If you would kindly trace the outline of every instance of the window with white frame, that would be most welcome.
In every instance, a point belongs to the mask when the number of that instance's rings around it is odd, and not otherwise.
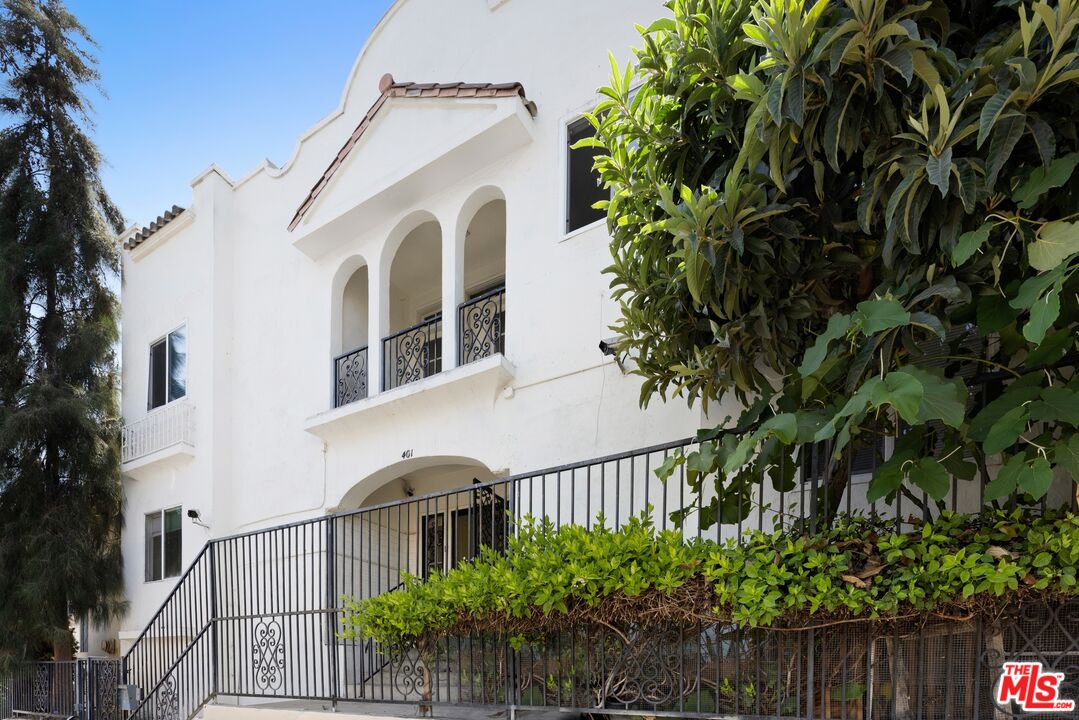
[[[579,141],[594,136],[595,131],[588,119],[580,118],[567,125],[566,165],[567,176],[566,232],[570,232],[602,219],[606,216],[606,211],[594,208],[593,204],[610,198],[610,192],[603,187],[600,177],[593,167],[595,157],[600,153],[600,149],[589,147],[573,148]]]
[[[150,345],[149,367],[148,408],[153,409],[185,396],[187,384],[187,360],[186,327],[182,326]]]
[[[145,517],[145,581],[150,582],[180,575],[182,562],[182,535],[181,508],[177,507],[148,514]]]

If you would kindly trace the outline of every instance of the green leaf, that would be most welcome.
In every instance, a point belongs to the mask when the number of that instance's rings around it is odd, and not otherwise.
[[[978,300],[976,315],[978,332],[983,336],[998,332],[1015,321],[1020,312],[1010,306],[1007,298],[995,292],[993,294],[981,296]]]
[[[1049,334],[1038,347],[1028,352],[1025,362],[1026,366],[1034,366],[1053,363],[1062,358],[1070,350],[1074,347],[1076,339],[1074,331],[1070,326]]]
[[[873,404],[877,407],[887,404],[893,407],[904,421],[909,424],[917,423],[924,394],[922,383],[907,372],[891,372],[884,378],[884,382],[875,386],[872,398]]]
[[[933,500],[940,500],[946,497],[951,486],[949,474],[941,464],[933,458],[926,457],[919,460],[910,467],[909,475],[912,482],[927,493]]]
[[[1026,430],[1029,419],[1029,414],[1026,406],[1019,406],[1008,411],[990,427],[987,437],[983,445],[984,452],[988,455],[993,455],[1015,444],[1021,434]]]
[[[1010,307],[1021,310],[1031,308],[1047,289],[1063,277],[1063,267],[1059,267],[1045,274],[1029,278],[1022,283],[1015,297],[1009,303]]]
[[[952,252],[952,262],[953,266],[958,266],[966,262],[985,242],[993,225],[987,222],[982,225],[976,230],[965,232],[959,237],[955,247]]]
[[[980,148],[991,131],[1012,93],[1011,89],[1005,89],[998,92],[983,105],[980,115],[979,122],[979,130],[977,142],[977,147]]]
[[[843,336],[849,328],[851,323],[851,315],[837,314],[831,317],[824,332],[816,338],[815,342],[806,352],[802,363],[799,367],[799,374],[804,378],[816,371],[819,367],[827,353],[828,345],[833,341]]]
[[[958,428],[965,420],[968,392],[962,381],[958,379],[946,380],[935,374],[914,366],[906,366],[899,372],[909,374],[919,381],[923,388],[923,400],[920,407],[917,420],[921,425],[930,420],[940,420],[949,427]]]
[[[798,425],[795,413],[782,413],[776,415],[764,422],[758,432],[758,436],[763,439],[766,435],[774,435],[785,444],[790,444],[794,442],[798,433]]]
[[[863,333],[868,336],[896,327],[910,325],[910,313],[904,309],[902,305],[894,299],[887,298],[883,299],[864,301],[858,304],[854,317],[855,323],[860,326]]]
[[[1042,551],[1033,560],[1031,564],[1036,568],[1042,568],[1048,566],[1052,560],[1052,556],[1050,553]]]
[[[1011,385],[1001,396],[989,403],[972,419],[968,431],[969,436],[976,441],[984,442],[988,435],[990,428],[994,425],[1008,412],[1039,397],[1041,392],[1041,386],[1019,386]]]
[[[926,166],[927,175],[929,182],[940,190],[942,198],[946,196],[949,188],[951,174],[952,158],[952,151],[951,147],[947,147],[938,155],[931,154],[927,157]]]
[[[1053,423],[1063,421],[1075,427],[1079,427],[1079,393],[1062,386],[1052,386],[1042,390],[1040,400],[1033,402],[1029,405],[1030,416],[1032,420]]]
[[[1023,455],[1015,455],[1009,459],[996,475],[986,486],[984,492],[984,500],[994,500],[1006,497],[1015,491],[1018,485],[1020,474],[1026,470],[1027,466]]]
[[[1048,168],[1039,167],[1032,171],[1027,181],[1013,193],[1012,198],[1022,209],[1031,209],[1043,195],[1051,189],[1063,186],[1070,178],[1076,166],[1079,162],[1079,153],[1070,153],[1053,161]]]
[[[1066,438],[1062,438],[1056,445],[1054,451],[1054,460],[1058,465],[1063,467],[1071,476],[1073,482],[1079,483],[1079,432]]]
[[[1017,482],[1019,489],[1032,495],[1035,500],[1039,500],[1044,497],[1052,483],[1053,476],[1049,462],[1043,457],[1039,456],[1021,472]]]
[[[1079,253],[1079,223],[1075,222],[1055,221],[1050,221],[1041,226],[1037,234],[1037,239],[1027,246],[1028,261],[1032,267],[1040,272],[1046,272],[1055,268],[1070,256]]]
[[[1044,298],[1039,299],[1030,309],[1030,318],[1023,329],[1023,336],[1030,342],[1036,345],[1040,345],[1044,338],[1046,333],[1059,316],[1060,310],[1059,286],[1051,289]]]

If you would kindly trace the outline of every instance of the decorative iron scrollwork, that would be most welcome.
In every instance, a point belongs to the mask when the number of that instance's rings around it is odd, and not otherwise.
[[[423,695],[427,688],[427,670],[419,651],[414,648],[393,647],[391,651],[390,662],[390,670],[393,690],[404,698],[414,694]]]
[[[439,316],[433,319],[399,332],[383,340],[384,389],[392,389],[441,372],[442,350],[442,322]]]
[[[367,348],[363,347],[337,357],[334,361],[335,387],[335,408],[368,397],[368,361]]]
[[[180,720],[180,701],[178,681],[175,674],[171,674],[163,680],[156,693],[154,708],[154,720]]]
[[[505,351],[505,287],[500,287],[460,305],[460,336],[461,364],[469,363]]]
[[[35,665],[32,683],[33,708],[35,712],[41,713],[45,713],[49,712],[50,675],[50,664],[40,663]]]
[[[256,684],[262,690],[280,690],[283,684],[285,664],[285,651],[282,626],[279,620],[274,619],[269,621],[261,620],[255,625],[253,646],[254,676]]]
[[[93,676],[93,690],[92,699],[94,720],[120,720],[117,692],[119,680],[119,661],[111,660],[90,660]]]
[[[660,707],[672,703],[694,691],[699,680],[696,671],[684,671],[684,641],[681,630],[671,629],[656,633],[636,631],[626,636],[625,640],[619,638],[620,651],[609,671],[601,689],[600,706],[604,707],[609,703],[632,705],[639,702]]]

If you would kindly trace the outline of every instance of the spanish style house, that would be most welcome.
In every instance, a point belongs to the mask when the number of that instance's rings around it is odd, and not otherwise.
[[[700,428],[736,410],[713,407],[711,419],[677,399],[639,407],[640,381],[607,342],[619,311],[602,271],[610,262],[609,239],[590,150],[575,145],[592,132],[585,119],[610,71],[608,51],[622,64],[641,37],[635,27],[667,12],[659,0],[397,0],[374,29],[349,74],[338,107],[302,137],[283,166],[267,161],[237,179],[212,164],[192,181],[191,194],[148,224],[122,235],[122,472],[126,502],[123,547],[129,613],[112,628],[78,627],[82,666],[18,676],[14,693],[42,713],[79,714],[82,720],[232,718],[226,705],[377,703],[445,704],[653,715],[853,718],[900,717],[998,717],[984,699],[993,675],[984,653],[1079,652],[1052,619],[1030,618],[1055,633],[1048,646],[1020,626],[1005,630],[953,623],[877,637],[858,629],[787,634],[715,625],[600,640],[570,633],[555,645],[494,643],[483,637],[454,638],[431,657],[339,637],[341,601],[395,591],[404,572],[423,578],[473,558],[483,547],[505,548],[514,521],[530,516],[579,525],[649,513],[663,527],[690,496],[684,475],[662,483],[653,471]],[[761,486],[752,518],[706,529],[719,541],[805,507],[821,475],[807,455],[794,490]],[[856,457],[845,510],[866,509],[863,490],[875,463],[873,452]],[[954,510],[977,509],[977,490],[957,488],[948,501]],[[900,519],[910,508],[878,504],[871,509]],[[704,532],[692,514],[680,529],[689,537]],[[48,700],[60,687],[76,689],[69,702]]]

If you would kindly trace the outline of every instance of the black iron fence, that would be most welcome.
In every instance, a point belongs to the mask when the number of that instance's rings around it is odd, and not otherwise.
[[[121,663],[120,659],[107,657],[55,662],[35,662],[16,665],[6,677],[0,678],[0,718],[9,718],[24,714],[39,716],[52,715],[65,718],[74,717],[80,720],[121,720],[119,696],[121,680]]]
[[[390,335],[382,340],[382,353],[383,367],[382,390],[389,390],[441,372],[442,364],[442,319],[440,315]]]
[[[944,621],[918,625],[848,625],[793,631],[746,628],[724,623],[653,627],[575,627],[557,635],[512,639],[494,632],[444,638],[423,653],[339,638],[343,597],[366,598],[397,590],[403,571],[422,578],[471,560],[484,546],[503,552],[523,517],[547,518],[555,525],[592,525],[601,512],[610,528],[646,512],[658,528],[672,528],[671,512],[711,501],[691,493],[682,467],[665,483],[654,470],[688,442],[677,442],[211,541],[182,577],[174,591],[124,658],[123,678],[146,694],[132,714],[148,719],[185,720],[215,696],[341,701],[564,708],[599,713],[690,716],[728,715],[779,718],[1018,718],[1019,711],[995,707],[990,694],[1004,659],[1037,659],[1066,676],[1065,696],[1079,697],[1079,602],[1018,608],[997,623]],[[794,489],[780,492],[763,476],[753,492],[752,511],[739,522],[701,527],[694,512],[676,529],[684,536],[723,540],[807,518],[826,489],[807,448]],[[939,508],[910,487],[893,502],[865,503],[864,464],[851,457],[852,477],[838,503],[843,510],[876,512],[903,527],[911,513],[934,514]],[[961,513],[982,508],[981,484],[959,480],[944,505]],[[1049,502],[1073,502],[1064,483],[1052,489]]]
[[[505,352],[505,312],[506,294],[505,287],[501,286],[470,299],[459,306],[458,329],[458,352],[459,364],[463,365],[495,354]]]
[[[367,347],[366,346],[341,354],[333,359],[334,373],[334,408],[368,397],[368,356]]]

